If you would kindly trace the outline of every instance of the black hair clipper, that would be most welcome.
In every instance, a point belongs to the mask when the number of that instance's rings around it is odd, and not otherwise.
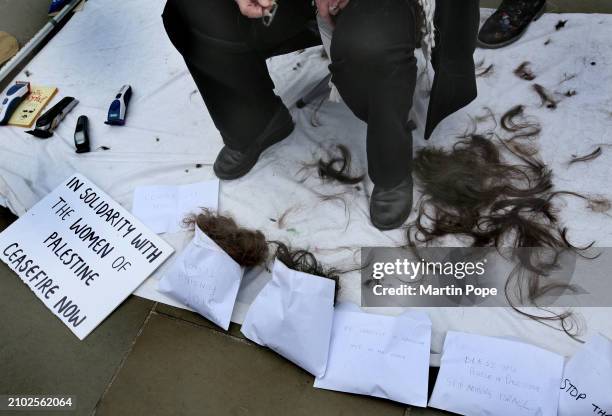
[[[76,127],[74,135],[74,140],[76,149],[76,153],[85,153],[90,151],[90,147],[88,123],[88,119],[86,115],[81,115],[77,121]]]
[[[79,103],[74,97],[65,97],[41,116],[36,122],[36,125],[34,130],[27,131],[25,132],[39,138],[44,139],[51,137],[54,130],[67,114]]]

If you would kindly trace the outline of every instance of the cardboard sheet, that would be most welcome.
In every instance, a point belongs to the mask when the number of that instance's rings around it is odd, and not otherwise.
[[[71,176],[0,234],[0,260],[7,264],[45,305],[54,314],[81,340],[93,330],[118,306],[156,269],[172,254],[172,248],[84,176],[76,174]]]

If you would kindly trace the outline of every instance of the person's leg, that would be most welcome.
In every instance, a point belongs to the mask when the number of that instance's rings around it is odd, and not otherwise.
[[[290,115],[275,92],[265,61],[268,57],[317,44],[317,36],[307,29],[306,23],[314,17],[314,10],[307,0],[293,0],[281,3],[271,27],[265,27],[259,19],[249,19],[241,14],[236,3],[230,0],[168,0],[163,15],[164,26],[173,44],[183,56],[203,98],[213,121],[223,137],[226,147],[218,159],[215,170],[220,166],[225,172],[216,172],[225,179],[241,176],[250,169],[263,149],[288,135],[293,127]]]
[[[333,76],[332,80],[346,103],[356,116],[367,123],[367,150],[369,174],[375,185],[371,207],[372,222],[381,229],[394,228],[402,224],[409,214],[412,203],[412,181],[411,177],[412,145],[411,125],[409,118],[416,81],[417,66],[414,55],[419,27],[414,0],[351,0],[338,17],[331,48],[332,62],[330,66]]]

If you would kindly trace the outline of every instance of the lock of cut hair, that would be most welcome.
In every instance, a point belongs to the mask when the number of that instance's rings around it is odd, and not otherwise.
[[[329,154],[327,160],[320,158],[317,164],[319,177],[325,180],[332,179],[344,184],[356,184],[362,181],[365,175],[361,174],[356,176],[351,176],[351,154],[348,148],[341,144],[334,147],[340,153],[336,155]]]
[[[276,241],[272,241],[276,248],[274,257],[293,270],[330,279],[335,282],[335,290],[334,303],[337,297],[340,287],[340,278],[339,280],[340,271],[334,268],[328,268],[318,261],[314,254],[304,249],[293,249],[281,242]]]
[[[264,264],[268,255],[268,247],[265,236],[261,231],[248,229],[239,227],[233,218],[217,214],[208,209],[203,209],[199,214],[189,216],[182,221],[186,227],[198,227],[220,247],[233,259],[239,264],[244,267],[251,267]]]

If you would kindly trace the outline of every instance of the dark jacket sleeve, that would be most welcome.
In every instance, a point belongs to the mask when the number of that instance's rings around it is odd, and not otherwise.
[[[444,118],[470,103],[477,95],[475,72],[473,56],[476,45],[476,41],[479,23],[479,0],[436,0],[435,22],[436,32],[436,45],[432,53],[432,64],[435,74],[430,96],[425,133],[425,139],[429,138],[436,127]]]

